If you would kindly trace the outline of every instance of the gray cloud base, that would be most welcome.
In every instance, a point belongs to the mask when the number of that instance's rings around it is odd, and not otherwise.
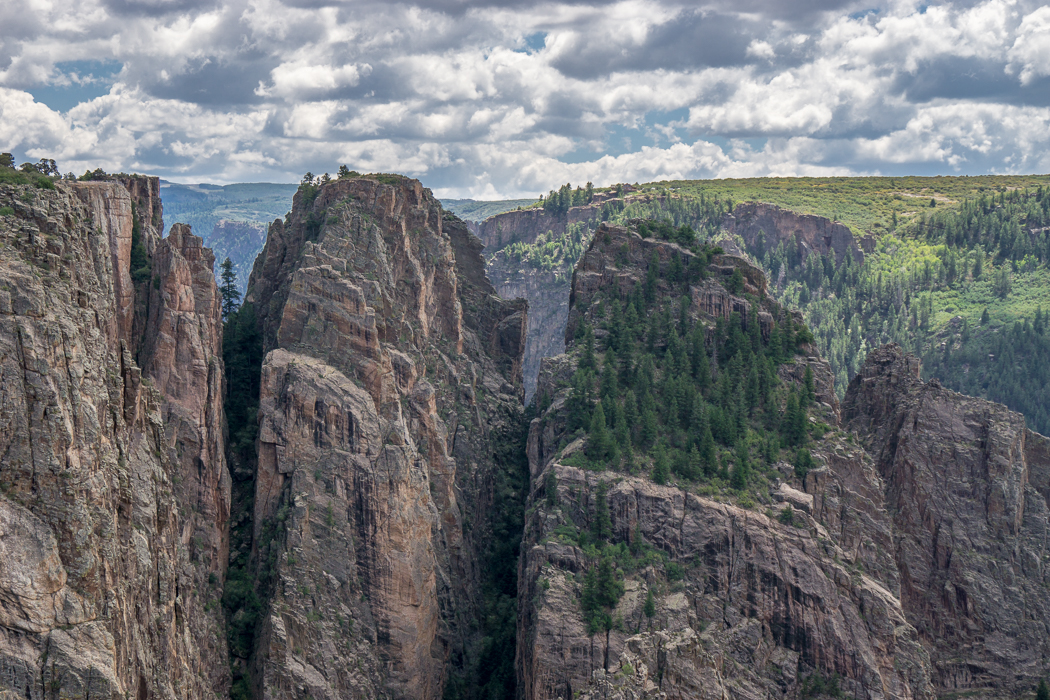
[[[1050,118],[1050,9],[1037,3],[984,0],[940,5],[899,2],[873,7],[831,0],[789,4],[770,0],[718,1],[703,7],[666,1],[555,2],[523,8],[516,2],[330,2],[322,0],[86,0],[33,14],[0,2],[0,147],[24,158],[55,157],[65,169],[143,170],[186,181],[296,180],[303,171],[333,171],[341,163],[365,171],[394,170],[419,176],[443,195],[483,197],[532,195],[567,181],[604,183],[666,178],[810,174],[1047,171]],[[114,62],[122,66],[107,94],[90,93],[63,67],[88,60]],[[32,98],[66,89],[74,108],[62,112]]]

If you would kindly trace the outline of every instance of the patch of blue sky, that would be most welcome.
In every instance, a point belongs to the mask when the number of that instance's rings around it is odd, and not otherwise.
[[[78,104],[86,102],[108,93],[122,67],[121,62],[102,60],[83,60],[57,63],[55,78],[49,83],[26,88],[36,101],[42,103],[59,112],[67,112]]]
[[[547,36],[547,32],[535,32],[523,37],[523,46],[511,49],[516,52],[530,55],[535,54],[544,49]]]
[[[562,156],[559,160],[566,163],[590,162],[606,155],[616,156],[639,151],[643,146],[658,147],[665,147],[679,139],[684,140],[685,129],[676,125],[684,122],[688,117],[688,107],[669,111],[655,110],[646,113],[644,121],[636,126],[625,126],[618,124],[606,124],[602,148],[593,148],[593,142],[582,143],[580,147]]]
[[[865,19],[868,15],[878,15],[881,11],[877,8],[868,8],[853,13],[849,15],[850,19],[857,20]]]

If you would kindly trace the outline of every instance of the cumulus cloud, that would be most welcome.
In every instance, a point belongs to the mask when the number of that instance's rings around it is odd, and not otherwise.
[[[604,183],[682,178],[793,175],[1013,172],[1047,170],[1050,111],[1050,9],[1033,0],[963,0],[923,5],[914,0],[886,0],[874,6],[849,0],[710,0],[703,5],[677,0],[554,0],[527,6],[508,0],[401,0],[83,0],[77,3],[0,3],[0,147],[26,159],[54,157],[64,169],[137,170],[190,181],[297,180],[301,173],[333,171],[342,163],[363,171],[401,171],[419,177],[444,196],[530,196],[568,181]]]

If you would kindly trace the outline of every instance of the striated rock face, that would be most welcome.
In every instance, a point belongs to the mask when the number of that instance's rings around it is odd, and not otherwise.
[[[500,296],[507,299],[527,299],[530,306],[523,364],[524,381],[526,402],[530,402],[535,392],[541,359],[564,353],[564,331],[568,314],[569,282],[564,272],[556,271],[547,272],[506,264],[503,254],[497,254],[490,262],[487,269]]]
[[[899,570],[902,605],[932,657],[938,689],[974,692],[1005,698],[1027,692],[1048,672],[1050,601],[1045,553],[1050,485],[1050,440],[1027,429],[1023,417],[999,405],[954,393],[933,382],[920,381],[918,360],[891,344],[871,352],[861,372],[851,382],[843,404],[843,419],[862,437],[886,485],[886,503],[893,516],[895,543],[893,553]]]
[[[528,243],[534,242],[540,235],[551,232],[556,235],[564,232],[567,226],[574,223],[594,221],[602,216],[600,203],[590,205],[572,207],[564,214],[552,214],[540,208],[510,211],[490,217],[482,222],[470,222],[470,229],[482,242],[488,251],[496,251],[516,241]]]
[[[300,190],[287,223],[276,221],[253,271],[247,299],[255,305],[268,352],[262,368],[259,455],[255,502],[255,548],[259,562],[271,562],[273,583],[254,653],[254,675],[258,698],[441,697],[450,667],[464,663],[478,639],[480,556],[485,547],[496,452],[503,429],[521,418],[522,364],[526,321],[525,302],[503,302],[485,278],[480,244],[458,218],[443,214],[437,201],[416,181],[404,179],[390,185],[364,178],[334,181],[316,191]]]
[[[577,323],[596,318],[599,303],[626,297],[648,278],[657,280],[654,294],[678,300],[680,293],[665,282],[674,256],[689,270],[697,255],[671,243],[643,239],[631,230],[602,226],[576,268],[566,336],[569,354],[543,361],[537,392],[550,406],[531,425],[528,452],[532,487],[519,571],[518,687],[526,698],[790,698],[812,693],[811,677],[836,678],[846,696],[861,698],[933,698],[930,658],[897,597],[901,584],[892,554],[892,520],[883,505],[883,482],[872,460],[837,430],[812,447],[816,465],[801,482],[788,464],[769,490],[775,511],[719,501],[687,485],[662,487],[637,474],[587,471],[573,466],[582,441],[566,431],[570,379],[582,352],[572,343]],[[762,273],[742,260],[724,255],[711,258],[706,278],[691,287],[689,315],[709,329],[734,311],[768,326],[787,315],[766,293]],[[637,553],[649,547],[663,554],[634,569],[622,569],[624,593],[609,614],[616,621],[608,632],[589,633],[581,603],[595,555],[574,534],[593,530],[603,492],[608,511],[610,545]],[[800,382],[807,363],[813,368],[822,418],[835,425],[839,419],[826,363],[812,356],[781,366],[782,382]],[[740,268],[749,298],[731,295],[722,283]],[[774,513],[789,503],[794,509],[793,523]],[[654,255],[661,268],[651,277],[647,269]],[[648,595],[653,594],[652,617],[644,612]]]
[[[213,272],[214,255],[184,224],[174,224],[167,237],[156,244],[148,293],[148,313],[139,356],[144,375],[149,377],[163,397],[162,414],[166,452],[178,466],[175,492],[183,510],[180,540],[194,566],[191,571],[197,591],[216,590],[215,583],[225,575],[229,554],[229,527],[231,480],[225,456],[224,382],[221,304]],[[213,687],[228,686],[224,620],[217,604],[209,613],[186,621],[208,659]]]
[[[198,421],[211,451],[223,454],[220,397],[201,402],[192,397],[194,381],[175,382],[157,378],[187,376],[196,361],[180,353],[155,353],[146,373],[135,363],[142,339],[134,330],[145,325],[135,312],[145,307],[130,273],[133,236],[149,251],[165,246],[157,240],[160,212],[156,179],[136,178],[124,182],[58,183],[56,191],[10,186],[0,187],[0,206],[10,206],[15,215],[0,216],[0,414],[2,418],[0,488],[0,688],[28,699],[63,697],[209,698],[225,692],[225,654],[221,637],[209,636],[205,604],[217,599],[222,590],[200,585],[202,572],[187,546],[187,515],[197,505],[175,484],[184,476],[175,455],[181,446],[165,421],[175,405],[211,405],[212,412]],[[197,324],[210,325],[211,357],[222,337],[218,320],[204,313]],[[153,267],[161,289],[171,289],[172,266]]]
[[[480,222],[470,222],[470,226],[485,246],[488,274],[499,295],[507,299],[525,298],[530,303],[524,364],[525,402],[530,402],[534,394],[541,360],[564,352],[564,331],[567,318],[571,273],[576,259],[562,261],[552,269],[541,269],[525,264],[503,249],[514,242],[535,243],[540,236],[547,234],[555,238],[564,233],[571,224],[586,223],[593,227],[603,213],[597,197],[594,204],[570,208],[564,215],[553,215],[539,208],[505,212]]]
[[[849,252],[856,263],[862,263],[864,258],[864,247],[874,242],[870,236],[858,243],[849,228],[826,218],[813,215],[804,215],[769,204],[751,202],[739,205],[726,218],[724,224],[729,233],[741,236],[748,248],[760,257],[767,251],[775,248],[782,243],[786,245],[798,242],[805,258],[811,253],[834,254],[839,264]]]

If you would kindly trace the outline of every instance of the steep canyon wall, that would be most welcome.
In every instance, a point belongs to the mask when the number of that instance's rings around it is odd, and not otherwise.
[[[0,686],[24,698],[81,697],[202,698],[226,691],[227,668],[220,616],[214,602],[222,590],[205,585],[209,573],[224,570],[223,514],[228,507],[223,442],[221,328],[210,264],[195,257],[189,233],[181,246],[160,240],[161,211],[157,178],[134,178],[103,182],[59,183],[55,189],[8,185],[0,189],[0,204],[14,212],[0,217],[0,278],[0,413],[4,420],[0,541],[3,561],[0,578]]]
[[[462,221],[446,214],[419,182],[403,178],[389,184],[354,178],[299,192],[287,222],[276,222],[252,274],[247,300],[256,306],[267,355],[262,367],[259,452],[254,511],[257,559],[272,562],[274,582],[254,654],[257,697],[298,698],[305,690],[312,698],[367,697],[439,698],[456,667],[463,671],[479,638],[481,558],[485,550],[499,439],[522,415],[522,361],[526,321],[525,302],[503,302],[485,277],[479,244]]]

